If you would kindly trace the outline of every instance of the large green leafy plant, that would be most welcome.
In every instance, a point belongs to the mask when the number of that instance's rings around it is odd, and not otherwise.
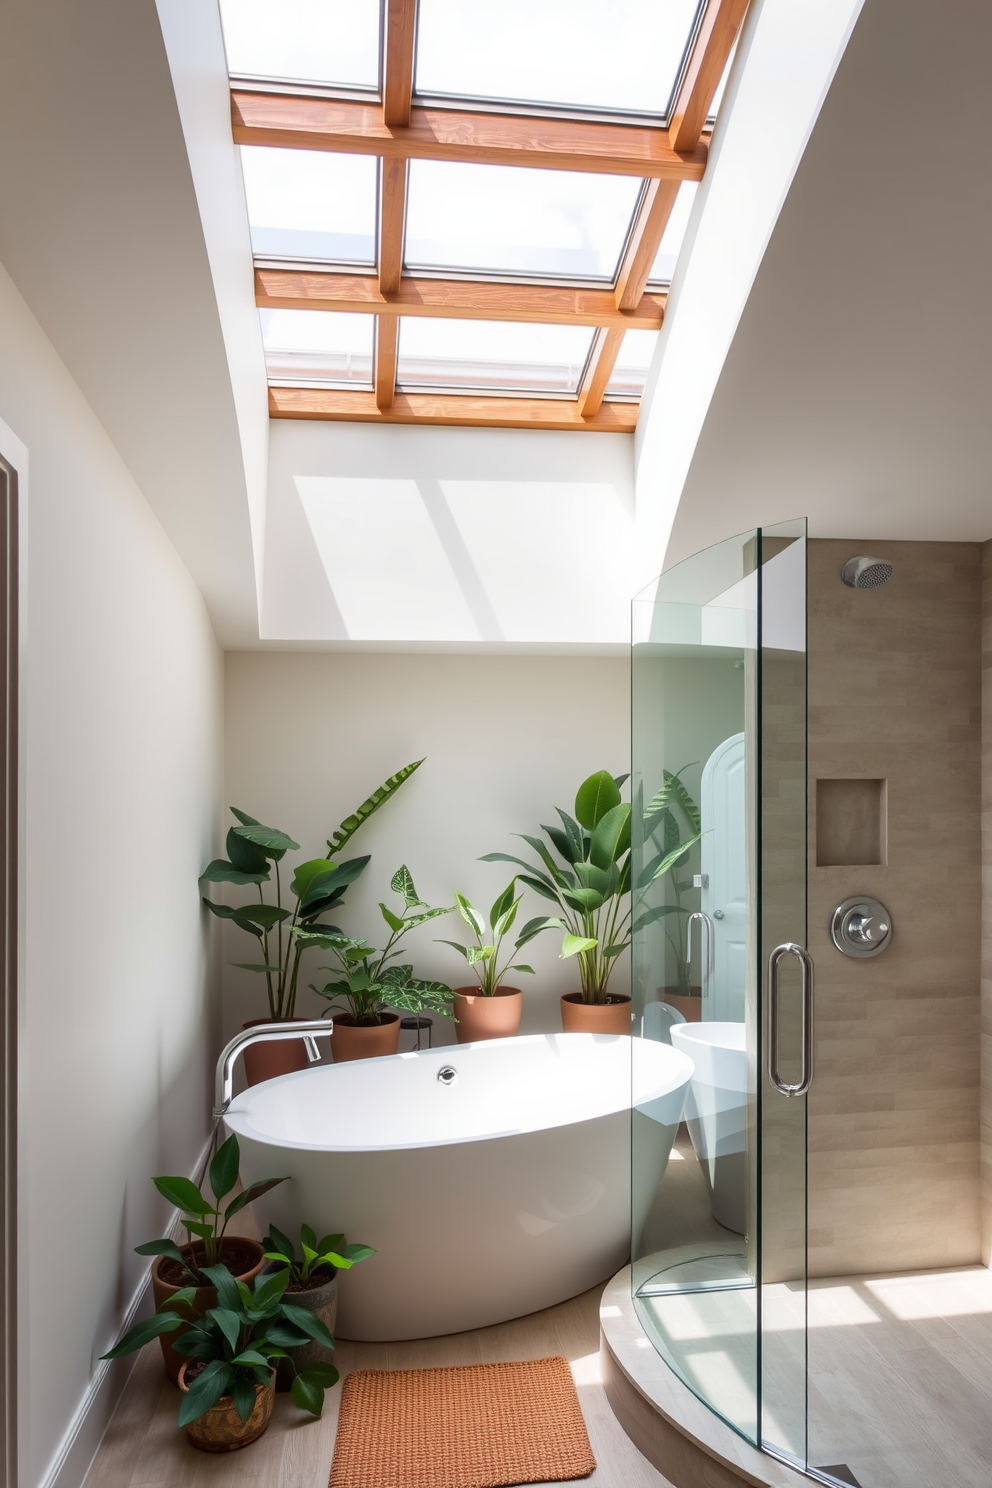
[[[346,1243],[344,1235],[340,1233],[327,1235],[318,1240],[315,1231],[309,1226],[303,1223],[300,1234],[299,1259],[293,1242],[275,1226],[271,1225],[263,1241],[265,1258],[289,1269],[292,1285],[306,1284],[314,1276],[326,1275],[331,1278],[336,1270],[348,1270],[354,1265],[375,1255],[375,1249],[360,1243]]]
[[[220,1260],[225,1233],[230,1220],[254,1201],[286,1179],[280,1178],[261,1180],[243,1189],[226,1207],[221,1206],[223,1199],[234,1190],[239,1181],[240,1151],[237,1136],[233,1133],[217,1151],[209,1167],[209,1180],[215,1203],[211,1203],[192,1180],[183,1176],[162,1176],[152,1180],[159,1192],[180,1211],[180,1221],[186,1230],[189,1243],[201,1240],[203,1247],[204,1267],[202,1272],[195,1264],[191,1254],[184,1255],[175,1242],[168,1238],[147,1242],[136,1247],[136,1253],[145,1256],[165,1256],[177,1262],[188,1276],[193,1286],[206,1286],[205,1273]]]
[[[665,933],[675,969],[676,987],[680,995],[689,995],[691,990],[687,938],[687,926],[691,908],[683,899],[694,888],[685,855],[701,838],[700,809],[681,779],[688,765],[675,772],[663,770],[663,785],[643,809],[644,866],[638,877],[638,888],[645,891],[656,883],[667,879],[670,897],[665,904],[642,909],[637,921],[639,927],[663,918],[667,921]]]
[[[409,869],[404,864],[391,879],[391,888],[404,902],[399,915],[380,902],[379,909],[391,933],[384,950],[378,951],[364,940],[324,931],[321,927],[293,927],[297,940],[330,951],[337,965],[320,969],[337,972],[336,978],[321,987],[311,984],[312,990],[329,1001],[345,1007],[357,1026],[380,1025],[387,1008],[417,1014],[427,1011],[451,1017],[451,988],[444,983],[415,978],[412,964],[394,964],[399,955],[398,944],[411,929],[452,912],[452,907],[432,908],[419,898]]]
[[[181,1314],[193,1300],[192,1287],[177,1292],[151,1317],[134,1326],[103,1358],[114,1359],[137,1350],[156,1337],[182,1329],[187,1330],[172,1344],[178,1354],[205,1362],[205,1367],[192,1380],[180,1406],[179,1425],[186,1425],[202,1416],[224,1396],[232,1396],[241,1421],[246,1422],[254,1409],[257,1385],[270,1386],[278,1361],[292,1358],[293,1351],[313,1341],[333,1350],[335,1341],[324,1323],[311,1312],[281,1300],[291,1277],[288,1267],[256,1279],[253,1288],[237,1280],[220,1264],[204,1268],[210,1283],[217,1289],[218,1305],[190,1322]],[[295,1373],[291,1388],[293,1402],[317,1417],[321,1414],[325,1390],[338,1381],[339,1373],[332,1365],[314,1363]]]
[[[562,826],[541,825],[551,846],[538,837],[518,833],[540,858],[540,868],[513,855],[489,853],[482,860],[512,862],[524,870],[516,878],[559,908],[559,914],[529,921],[521,934],[531,936],[551,927],[563,930],[560,958],[577,957],[583,1003],[602,1004],[609,999],[608,984],[618,957],[629,947],[632,932],[648,922],[641,916],[633,925],[629,901],[631,886],[631,806],[621,800],[620,790],[628,776],[613,776],[603,769],[582,782],[575,797],[574,816],[556,807]],[[663,876],[691,844],[685,843],[651,867],[655,877]]]
[[[289,885],[290,905],[284,905],[280,864],[286,852],[299,849],[299,844],[281,830],[266,826],[236,808],[230,808],[238,823],[227,832],[227,859],[214,859],[201,876],[201,882],[257,886],[259,903],[233,907],[204,898],[203,903],[217,917],[230,920],[257,940],[262,959],[248,963],[233,963],[240,968],[265,977],[271,1020],[290,1020],[295,1014],[300,957],[311,942],[293,933],[301,928],[340,936],[339,928],[323,918],[340,907],[348,886],[360,876],[370,860],[368,855],[339,862],[333,861],[366,820],[387,802],[424,761],[414,761],[389,778],[346,819],[327,841],[328,854],[297,865]],[[266,901],[261,885],[271,882],[274,873],[275,903]]]

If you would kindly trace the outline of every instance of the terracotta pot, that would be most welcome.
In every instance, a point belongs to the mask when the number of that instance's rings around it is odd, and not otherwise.
[[[583,1002],[580,993],[570,993],[561,998],[561,1015],[563,1031],[606,1034],[629,1035],[631,1031],[631,1000],[628,996],[608,993],[608,1001],[602,1004],[588,1004]]]
[[[397,1053],[400,1030],[400,1020],[397,1014],[383,1013],[381,1024],[365,1026],[355,1024],[351,1014],[336,1014],[333,1021],[334,1031],[330,1041],[333,1060],[336,1063]]]
[[[454,988],[454,1010],[457,1043],[461,1044],[516,1035],[519,1031],[522,1009],[522,990],[501,985],[491,996],[480,995],[476,987]]]
[[[688,1023],[701,1021],[702,1000],[697,989],[693,989],[694,995],[679,994],[676,990],[661,989],[663,1000],[682,1014]]]
[[[256,1241],[244,1237],[230,1236],[221,1241],[220,1260],[229,1266],[237,1265],[237,1279],[250,1283],[262,1270],[265,1264],[262,1246]],[[170,1283],[161,1279],[160,1268],[171,1264],[166,1257],[156,1257],[151,1270],[154,1299],[156,1310],[181,1288],[182,1283]],[[160,1338],[166,1374],[175,1384],[186,1357],[175,1352],[173,1344],[185,1330],[177,1330]],[[217,1290],[212,1287],[198,1287],[190,1307],[198,1315],[217,1304]],[[201,1266],[204,1259],[204,1245],[199,1241],[192,1246],[179,1247],[185,1257],[191,1257],[197,1266]],[[250,1258],[250,1263],[247,1267],[244,1262]]]
[[[337,1271],[326,1279],[321,1287],[304,1290],[287,1289],[283,1297],[284,1301],[315,1314],[327,1327],[333,1335],[336,1322],[338,1297],[337,1286]],[[296,1372],[314,1363],[334,1364],[334,1354],[318,1342],[313,1341],[293,1351],[292,1359]],[[276,1385],[277,1391],[288,1391],[291,1387],[294,1371],[293,1366],[286,1360],[281,1360],[277,1366]]]
[[[243,1055],[246,1082],[249,1087],[281,1075],[306,1069],[309,1063],[303,1039],[288,1039],[260,1042],[245,1049]],[[243,1024],[243,1028],[247,1030],[273,1020],[269,1019],[256,1019]],[[304,1021],[301,1017],[285,1020],[288,1024]]]
[[[237,1450],[257,1440],[267,1430],[274,1404],[275,1386],[274,1381],[266,1386],[255,1384],[256,1399],[254,1407],[246,1422],[242,1420],[235,1406],[233,1396],[223,1396],[205,1414],[186,1426],[187,1435],[192,1445],[201,1451],[218,1453]],[[189,1362],[184,1360],[178,1381],[179,1387],[184,1394],[188,1393],[185,1376]]]

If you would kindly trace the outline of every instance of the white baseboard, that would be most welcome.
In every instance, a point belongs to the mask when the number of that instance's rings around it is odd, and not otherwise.
[[[114,1361],[103,1360],[99,1362],[80,1403],[38,1488],[81,1488],[119,1402],[137,1359],[137,1354]],[[146,1312],[151,1280],[149,1270],[134,1293],[122,1320],[120,1332],[125,1332]],[[212,1131],[198,1157],[192,1176],[199,1184],[206,1166],[214,1136]],[[178,1210],[168,1232],[172,1238],[181,1239]]]

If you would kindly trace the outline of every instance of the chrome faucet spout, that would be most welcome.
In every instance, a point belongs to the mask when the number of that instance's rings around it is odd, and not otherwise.
[[[233,1071],[238,1056],[248,1047],[256,1043],[300,1036],[305,1043],[308,1060],[312,1063],[320,1058],[315,1039],[322,1037],[329,1038],[333,1033],[333,1023],[326,1019],[296,1021],[291,1024],[276,1021],[257,1025],[234,1036],[224,1048],[217,1062],[215,1080],[215,1103],[213,1113],[215,1119],[222,1117],[229,1107],[233,1096]]]

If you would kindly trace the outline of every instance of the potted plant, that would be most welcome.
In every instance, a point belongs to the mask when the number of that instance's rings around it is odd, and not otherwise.
[[[630,996],[609,991],[608,984],[617,959],[631,943],[631,913],[628,901],[631,887],[630,805],[621,801],[620,789],[628,776],[613,777],[603,769],[582,782],[575,797],[575,817],[556,807],[562,827],[542,825],[552,847],[538,837],[519,833],[541,860],[540,868],[505,853],[486,854],[483,860],[511,862],[523,868],[517,879],[557,906],[560,914],[529,922],[524,933],[556,928],[563,931],[560,958],[577,957],[582,991],[561,997],[562,1025],[566,1032],[630,1033]],[[686,843],[658,864],[654,877],[660,877],[692,844]]]
[[[337,1062],[395,1053],[398,1047],[399,1017],[390,1008],[416,1014],[427,1011],[450,1017],[451,989],[444,983],[414,978],[412,964],[390,964],[399,956],[398,944],[411,929],[452,911],[452,907],[432,908],[419,898],[408,868],[404,865],[393,876],[390,888],[404,900],[401,914],[395,914],[383,903],[378,907],[391,933],[384,950],[380,952],[361,939],[323,932],[320,928],[294,927],[297,939],[330,951],[338,965],[320,969],[337,971],[339,977],[321,987],[311,984],[313,992],[338,1005],[331,1042],[333,1059]]]
[[[293,1362],[295,1352],[313,1340],[329,1350],[334,1348],[333,1336],[315,1315],[282,1300],[289,1281],[288,1269],[255,1279],[251,1286],[232,1277],[224,1265],[206,1267],[218,1304],[189,1324],[179,1314],[192,1303],[192,1287],[171,1297],[153,1317],[136,1325],[103,1358],[114,1359],[137,1350],[154,1337],[164,1338],[184,1330],[174,1346],[184,1357],[178,1383],[183,1394],[178,1417],[194,1447],[211,1453],[235,1450],[256,1441],[266,1429],[273,1409],[276,1365],[285,1360],[294,1374],[291,1390],[293,1402],[316,1417],[321,1413],[325,1391],[340,1377],[334,1365],[316,1362],[298,1370]]]
[[[236,808],[230,808],[238,823],[227,832],[227,858],[212,861],[201,876],[201,882],[257,886],[259,902],[234,907],[204,898],[203,903],[218,918],[230,920],[256,940],[261,955],[259,960],[233,965],[266,978],[269,1018],[245,1022],[246,1029],[261,1021],[294,1021],[300,959],[308,943],[294,936],[293,929],[318,927],[336,934],[338,928],[323,918],[341,905],[348,886],[360,876],[370,860],[368,855],[339,862],[334,860],[367,819],[382,807],[424,761],[419,759],[389,778],[348,817],[327,841],[328,854],[297,865],[289,886],[290,903],[284,904],[280,864],[286,852],[300,847],[286,832],[265,825]],[[270,1041],[249,1047],[243,1054],[248,1085],[307,1066],[304,1043],[298,1040]],[[275,902],[267,902],[261,885],[271,882],[274,873]]]
[[[332,1334],[336,1323],[337,1301],[337,1273],[373,1256],[375,1252],[370,1246],[356,1243],[346,1244],[343,1234],[326,1235],[320,1241],[311,1227],[303,1225],[300,1232],[299,1259],[293,1242],[272,1224],[263,1241],[266,1259],[288,1269],[289,1278],[284,1296],[287,1301],[315,1315]],[[319,1340],[314,1339],[295,1351],[292,1363],[298,1369],[317,1363],[331,1363],[329,1350]],[[289,1361],[280,1361],[275,1384],[278,1390],[291,1389],[293,1374]]]
[[[642,894],[654,884],[667,883],[671,895],[665,903],[642,909],[638,921],[639,927],[662,918],[666,919],[665,935],[670,955],[668,963],[674,970],[674,982],[659,989],[663,999],[678,1010],[688,1021],[699,1021],[701,1007],[701,986],[691,985],[687,937],[688,920],[692,910],[683,897],[693,890],[692,878],[684,859],[688,849],[701,839],[701,820],[699,807],[680,778],[689,766],[684,766],[677,772],[663,771],[663,785],[642,811],[645,866],[639,875],[638,888]]]
[[[525,927],[501,966],[500,957],[502,942],[515,921],[522,895],[514,897],[516,882],[514,878],[490,908],[487,926],[483,917],[463,894],[455,892],[456,909],[474,936],[476,944],[467,946],[448,940],[439,940],[461,954],[477,978],[477,985],[453,988],[457,1042],[462,1043],[515,1035],[519,1030],[522,1007],[522,989],[503,985],[502,978],[508,970],[534,974],[529,964],[511,963],[512,956],[545,927],[543,918],[537,930]]]
[[[231,1218],[285,1179],[281,1178],[264,1179],[247,1187],[222,1210],[221,1202],[239,1183],[240,1151],[236,1134],[221,1144],[209,1167],[209,1181],[215,1202],[211,1204],[192,1180],[183,1176],[157,1177],[152,1180],[163,1197],[180,1210],[182,1224],[187,1233],[187,1244],[181,1248],[168,1238],[147,1242],[135,1248],[139,1255],[155,1257],[151,1270],[155,1304],[158,1309],[181,1292],[189,1294],[189,1314],[198,1315],[217,1305],[216,1291],[209,1279],[209,1269],[222,1262],[238,1280],[246,1282],[254,1278],[265,1266],[263,1247],[255,1240],[226,1234]],[[175,1328],[162,1332],[161,1345],[167,1374],[176,1383],[182,1360],[167,1333]]]

